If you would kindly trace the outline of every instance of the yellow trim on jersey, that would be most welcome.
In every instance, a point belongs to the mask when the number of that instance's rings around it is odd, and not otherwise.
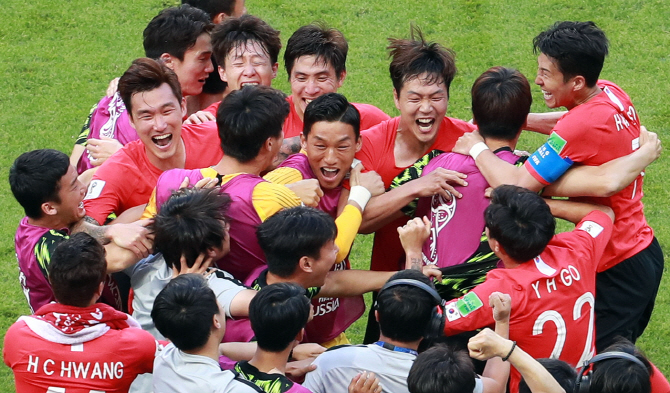
[[[335,244],[339,247],[336,262],[340,262],[344,260],[349,253],[362,222],[362,214],[359,209],[347,203],[342,212],[335,221],[338,230],[338,234],[335,240]]]
[[[340,345],[350,345],[351,343],[344,332],[341,333],[341,334],[334,338],[326,342],[319,344],[325,348],[329,348]]]
[[[156,188],[154,187],[150,198],[140,219],[142,220],[146,219],[150,219],[154,217],[157,213],[156,202]]]
[[[294,183],[303,180],[302,173],[298,170],[294,168],[288,167],[282,167],[274,170],[268,173],[264,177],[264,179],[271,182],[284,185]]]

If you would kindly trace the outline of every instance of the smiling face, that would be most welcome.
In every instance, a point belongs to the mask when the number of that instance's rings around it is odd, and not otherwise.
[[[207,33],[203,33],[197,39],[194,45],[185,52],[182,61],[175,57],[170,57],[165,63],[168,67],[172,69],[178,77],[181,87],[183,96],[197,95],[201,93],[206,79],[214,69],[211,60],[212,48],[210,35]]]
[[[342,85],[347,72],[343,72],[339,77],[331,65],[319,60],[313,55],[298,57],[295,61],[289,78],[294,106],[299,118],[303,118],[305,109],[309,102],[326,93],[336,92]]]
[[[168,84],[164,83],[159,87],[151,91],[135,93],[131,98],[131,122],[144,146],[150,162],[159,167],[158,162],[171,159],[181,147],[181,135],[182,115],[185,110],[182,100],[177,98]]]
[[[550,108],[554,108],[565,107],[569,110],[575,106],[575,96],[573,92],[574,78],[571,78],[566,82],[564,78],[564,74],[560,72],[554,60],[542,53],[538,56],[538,67],[537,76],[534,82],[541,88],[546,105]]]
[[[401,115],[400,127],[406,132],[408,132],[415,136],[418,141],[425,143],[434,141],[437,136],[442,119],[445,117],[448,104],[448,95],[446,87],[444,83],[427,83],[427,74],[423,74],[418,77],[405,82],[402,87],[400,92],[394,91],[394,98],[395,104]]]
[[[325,189],[332,189],[340,185],[349,171],[356,152],[361,149],[361,141],[356,139],[353,127],[349,124],[338,122],[331,122],[322,121],[314,123],[307,137],[301,136],[302,147],[306,152],[312,171],[315,173],[321,187]]]
[[[247,41],[246,43],[232,49],[225,58],[224,68],[219,65],[219,73],[223,81],[228,83],[230,90],[238,90],[247,85],[259,85],[270,86],[272,81],[276,76],[278,65],[277,63],[273,63],[261,44],[256,41]]]
[[[55,213],[65,225],[70,225],[79,221],[86,215],[86,211],[84,207],[83,200],[86,193],[86,187],[79,181],[76,169],[71,164],[67,172],[59,181],[59,189],[58,194],[59,202],[48,202],[55,209]]]

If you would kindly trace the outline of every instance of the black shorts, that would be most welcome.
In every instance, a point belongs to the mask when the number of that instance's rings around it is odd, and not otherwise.
[[[612,343],[616,336],[622,336],[634,343],[638,337],[642,335],[650,319],[664,268],[664,255],[656,237],[647,248],[603,272],[597,274],[596,281],[595,315],[596,329],[596,350],[600,352]]]

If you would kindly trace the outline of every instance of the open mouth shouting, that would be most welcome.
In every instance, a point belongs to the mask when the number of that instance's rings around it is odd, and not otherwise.
[[[171,144],[172,138],[172,134],[170,133],[168,134],[164,134],[155,136],[151,138],[152,142],[157,146],[160,148],[164,148],[169,146]]]
[[[416,123],[420,131],[424,133],[430,132],[435,122],[435,118],[421,118],[416,120]]]
[[[324,179],[328,181],[332,181],[336,180],[340,170],[336,168],[321,167],[321,173]]]

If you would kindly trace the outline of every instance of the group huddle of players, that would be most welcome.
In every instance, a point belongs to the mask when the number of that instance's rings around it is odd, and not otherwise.
[[[95,391],[245,391],[407,391],[418,392],[505,391],[510,373],[503,359],[514,364],[508,388],[515,393],[523,376],[532,391],[572,390],[534,368],[533,358],[561,359],[574,370],[616,345],[618,355],[604,360],[644,369],[642,391],[661,391],[668,385],[662,375],[633,346],[651,317],[663,269],[663,254],[645,217],[642,202],[643,170],[661,154],[657,135],[644,129],[629,96],[615,84],[599,78],[609,46],[606,36],[593,22],[558,22],[533,39],[539,67],[535,80],[549,109],[566,107],[567,112],[529,113],[532,100],[528,79],[517,70],[495,66],[479,76],[472,86],[472,123],[446,116],[450,86],[456,71],[453,53],[414,29],[409,39],[389,39],[390,71],[398,117],[392,118],[371,104],[350,103],[337,90],[345,82],[348,45],[340,30],[314,24],[297,29],[288,40],[283,57],[291,88],[289,97],[270,86],[277,73],[281,42],[278,32],[257,16],[247,15],[243,0],[193,3],[163,10],[144,29],[145,58],[136,59],[93,108],[70,157],[48,148],[22,154],[10,169],[10,186],[25,211],[15,238],[21,283],[33,315],[21,318],[7,333],[2,355],[15,374],[17,392],[66,392],[73,387]],[[470,356],[489,360],[482,375],[453,391],[430,361],[454,355],[456,350],[426,349],[428,342],[458,343],[484,328],[496,326],[469,339]],[[362,294],[375,291],[376,306],[371,312],[364,346],[324,352],[324,348],[350,344],[344,331],[366,312]],[[375,233],[370,271],[352,270],[347,257],[357,233]],[[515,146],[522,129],[549,135],[546,143],[529,156],[517,156]],[[575,231],[555,235],[555,216],[575,223]],[[256,342],[251,349],[218,343]],[[301,379],[308,370],[304,387],[287,378]],[[378,377],[357,375],[362,370],[373,371]],[[439,390],[429,390],[433,374]],[[154,371],[154,378],[134,376]],[[455,365],[470,362],[456,356]]]

